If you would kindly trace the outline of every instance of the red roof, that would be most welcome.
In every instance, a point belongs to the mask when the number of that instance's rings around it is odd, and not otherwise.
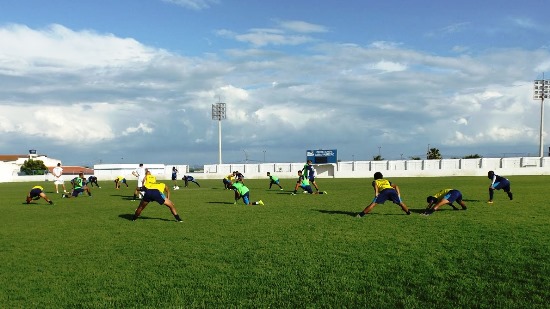
[[[14,154],[12,155],[0,155],[0,161],[16,161],[21,158],[29,158],[29,155],[27,154],[20,155]]]

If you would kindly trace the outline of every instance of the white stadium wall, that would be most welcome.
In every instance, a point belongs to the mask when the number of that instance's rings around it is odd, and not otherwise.
[[[388,177],[429,177],[452,176],[486,176],[490,169],[502,175],[550,175],[550,157],[519,157],[517,158],[495,158],[461,159],[419,160],[350,161],[340,162],[333,164],[320,164],[315,166],[318,178],[372,178],[374,173],[379,171]],[[198,178],[215,179],[224,177],[233,171],[239,171],[244,174],[246,178],[266,178],[266,172],[275,173],[280,178],[297,178],[297,171],[303,169],[304,163],[265,163],[263,164],[240,164],[204,165],[204,173],[193,175]]]
[[[374,161],[348,161],[331,164],[320,164],[315,166],[318,178],[372,178],[375,172],[382,172],[385,177],[433,177],[456,176],[486,176],[489,170],[493,170],[498,174],[506,176],[521,175],[550,175],[550,157],[516,157],[512,158],[447,159],[437,160],[396,160]],[[199,173],[189,173],[189,165],[143,164],[160,180],[171,180],[171,172],[173,165],[179,170],[178,179],[182,178],[184,174],[189,174],[198,179],[222,179],[233,171],[238,171],[244,174],[246,178],[253,179],[267,178],[266,173],[270,172],[281,178],[297,178],[297,170],[303,169],[304,163],[274,163],[246,164],[241,163],[237,164],[220,164],[204,165],[204,171]],[[130,180],[136,179],[131,173],[139,164],[101,164],[94,166],[94,173],[100,181],[114,180],[118,176],[123,176]],[[43,181],[45,176],[19,176],[16,172],[20,169],[16,164],[0,162],[0,182]]]

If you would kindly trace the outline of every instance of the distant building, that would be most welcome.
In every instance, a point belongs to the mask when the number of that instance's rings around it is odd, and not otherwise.
[[[47,157],[46,155],[38,154],[34,151],[33,151],[28,154],[0,154],[0,182],[8,180],[2,180],[3,178],[8,179],[20,173],[20,169],[24,162],[30,159],[35,160],[41,160],[48,169],[48,173],[51,174],[52,170],[58,163],[62,163],[61,160]],[[65,175],[77,175],[81,172],[88,176],[94,174],[94,169],[80,166],[62,166]]]

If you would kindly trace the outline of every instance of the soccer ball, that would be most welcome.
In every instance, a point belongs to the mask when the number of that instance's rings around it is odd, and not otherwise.
[[[174,186],[173,190],[174,189],[175,190],[179,190],[180,189],[179,186]]]

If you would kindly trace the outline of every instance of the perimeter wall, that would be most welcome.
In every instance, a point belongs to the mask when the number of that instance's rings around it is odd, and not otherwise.
[[[524,175],[550,175],[550,157],[508,157],[506,158],[452,159],[430,160],[395,160],[373,161],[345,161],[332,164],[315,165],[318,178],[372,178],[375,172],[382,172],[385,177],[434,177],[457,176],[486,176],[490,169],[503,176]],[[179,170],[178,179],[182,178],[184,174],[189,174],[198,179],[222,179],[233,171],[238,171],[244,174],[246,178],[253,179],[267,178],[266,173],[270,172],[281,178],[297,178],[297,170],[303,169],[304,163],[270,163],[248,164],[241,163],[237,164],[220,164],[204,165],[204,172],[189,173],[189,165],[144,164],[146,168],[150,169],[159,180],[171,180],[171,172],[173,165]],[[94,173],[100,181],[114,180],[118,176],[123,176],[130,180],[136,179],[131,173],[139,164],[101,164],[94,166]],[[20,176],[17,172],[18,168],[11,164],[0,162],[0,182],[43,181],[50,181],[51,175],[33,176]]]

